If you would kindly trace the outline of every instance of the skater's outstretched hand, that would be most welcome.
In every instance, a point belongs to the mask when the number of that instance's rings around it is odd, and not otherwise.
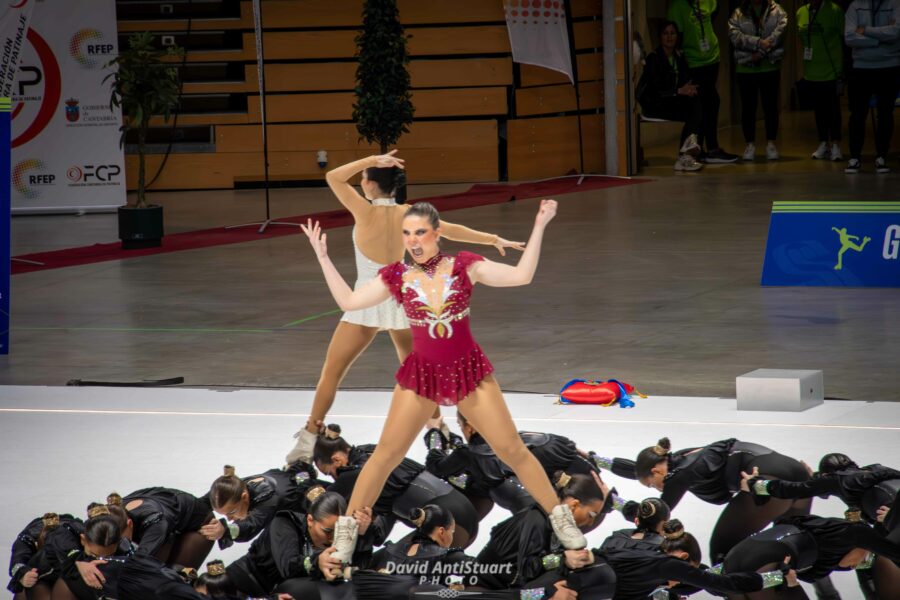
[[[317,258],[321,259],[327,257],[327,253],[326,234],[322,231],[318,221],[313,224],[312,220],[309,218],[306,225],[301,225],[302,230],[307,236],[316,254]]]
[[[557,201],[550,199],[542,199],[539,210],[535,220],[537,225],[545,226],[555,217],[558,205]]]

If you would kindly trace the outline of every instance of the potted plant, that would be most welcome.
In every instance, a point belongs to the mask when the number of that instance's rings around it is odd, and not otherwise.
[[[162,115],[167,122],[172,110],[178,105],[180,96],[180,84],[176,66],[163,59],[180,56],[181,50],[172,46],[162,51],[154,46],[154,36],[149,32],[141,32],[129,36],[127,50],[122,51],[107,66],[117,69],[105,79],[112,79],[110,104],[111,108],[122,107],[123,123],[121,129],[120,146],[124,146],[126,135],[130,130],[136,130],[139,171],[135,202],[118,208],[119,236],[125,249],[160,246],[163,235],[163,206],[147,204],[146,197],[145,164],[146,142],[151,116]]]
[[[370,143],[378,143],[382,154],[387,152],[389,146],[396,144],[403,133],[408,133],[408,125],[412,123],[414,110],[410,92],[410,78],[407,68],[409,60],[406,35],[400,22],[396,0],[364,0],[362,29],[356,38],[358,50],[357,84],[355,88],[356,102],[353,107],[353,118],[361,137]]]

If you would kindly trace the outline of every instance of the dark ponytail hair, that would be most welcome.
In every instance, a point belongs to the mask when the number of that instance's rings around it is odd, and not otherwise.
[[[307,512],[315,521],[320,521],[328,517],[343,515],[346,511],[347,504],[345,499],[337,492],[325,492],[321,486],[317,486],[307,491],[307,500],[311,498],[309,508]]]
[[[434,230],[440,227],[440,220],[439,213],[435,207],[431,203],[425,202],[417,202],[408,209],[404,217],[417,216],[425,218]]]
[[[660,524],[665,523],[670,519],[670,509],[666,502],[659,498],[652,497],[642,500],[638,508],[636,517],[637,523],[637,530],[648,533],[657,533]]]
[[[578,500],[583,503],[598,501],[606,501],[603,492],[592,476],[581,474],[570,475],[562,471],[555,471],[553,478],[554,486],[560,499],[573,498]]]
[[[839,453],[830,453],[823,456],[819,464],[819,474],[830,474],[850,468],[859,468],[857,464],[845,454]]]
[[[46,538],[49,533],[60,525],[60,518],[57,513],[47,512],[42,517],[42,529],[37,539],[37,548],[39,549],[43,548]]]
[[[666,522],[664,526],[664,534],[665,538],[660,547],[661,551],[666,554],[677,552],[686,552],[688,555],[688,561],[692,563],[700,563],[702,558],[702,553],[699,543],[693,535],[685,531],[681,522],[677,519],[673,519]]]
[[[381,192],[388,196],[393,197],[398,204],[404,204],[406,199],[406,175],[404,170],[397,167],[389,167],[385,168],[373,167],[365,169],[365,175],[367,179],[377,184]]]
[[[214,560],[207,563],[207,571],[200,575],[194,585],[195,588],[202,586],[206,588],[206,595],[212,598],[225,598],[237,596],[239,592],[227,573],[223,561],[219,560]]]
[[[453,524],[454,520],[452,513],[442,507],[435,504],[430,504],[420,508],[416,508],[411,511],[409,519],[416,527],[418,532],[426,536],[430,536],[436,528],[441,527],[448,528]]]
[[[223,469],[223,475],[217,478],[213,483],[210,489],[210,500],[213,509],[217,511],[228,504],[240,501],[242,495],[247,489],[246,484],[239,478],[235,474],[235,467],[226,464]]]
[[[111,515],[109,508],[105,504],[93,503],[88,507],[88,518],[84,525],[85,529],[84,534],[85,538],[90,542],[99,546],[106,547],[117,545],[121,538],[121,529],[119,520]]]
[[[671,441],[666,437],[659,440],[655,446],[643,449],[638,455],[635,466],[635,473],[638,479],[642,479],[650,477],[652,469],[660,463],[668,460],[671,449]]]
[[[337,452],[344,452],[349,453],[353,447],[341,436],[341,427],[336,424],[328,424],[323,434],[319,435],[314,447],[313,454],[313,459],[314,463],[331,464],[333,455]]]

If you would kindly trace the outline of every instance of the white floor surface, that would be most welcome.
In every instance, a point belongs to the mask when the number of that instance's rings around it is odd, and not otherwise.
[[[314,395],[309,391],[51,387],[0,386],[0,478],[3,482],[0,528],[0,560],[6,566],[12,539],[30,519],[49,511],[81,514],[89,502],[102,500],[111,490],[124,494],[141,487],[164,485],[202,495],[225,464],[235,465],[241,477],[280,465],[293,442],[292,435],[304,422]],[[734,399],[669,397],[638,398],[634,409],[555,405],[553,396],[510,394],[506,397],[520,429],[552,432],[572,438],[582,447],[605,455],[631,458],[662,436],[670,437],[675,448],[689,447],[731,437],[763,444],[815,466],[823,453],[841,450],[861,464],[876,462],[900,467],[900,403],[831,401],[801,413],[737,412]],[[388,391],[346,391],[339,394],[328,421],[339,423],[350,443],[376,443],[391,399]],[[687,495],[674,512],[707,550],[710,531],[721,509]],[[625,497],[638,500],[656,492],[608,473],[606,480]],[[853,573],[836,573],[832,578],[845,600],[861,598]],[[487,539],[491,527],[508,515],[497,507],[481,524],[481,534],[467,552],[476,554]],[[628,525],[615,513],[587,537],[594,547],[608,534]],[[842,516],[844,507],[838,499],[816,500],[812,512],[825,516]],[[210,556],[234,561],[249,547],[239,543],[224,553],[215,548]],[[425,445],[417,441],[407,456],[424,462]],[[443,408],[445,418],[455,430],[454,410]],[[392,538],[400,538],[408,531],[398,523]],[[704,593],[694,598],[713,598]]]

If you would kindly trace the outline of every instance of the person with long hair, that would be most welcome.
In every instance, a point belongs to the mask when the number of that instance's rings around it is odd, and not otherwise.
[[[402,222],[409,206],[405,204],[405,167],[403,159],[397,158],[395,149],[387,154],[367,157],[336,168],[326,174],[326,181],[341,204],[352,214],[354,221],[352,236],[356,260],[357,274],[355,288],[359,289],[377,277],[380,269],[403,258],[401,231]],[[305,427],[295,434],[297,442],[285,459],[288,464],[301,460],[309,462],[316,439],[342,380],[353,363],[365,350],[380,331],[388,331],[401,362],[411,353],[413,342],[409,324],[403,310],[394,300],[386,298],[380,304],[345,311],[331,338],[316,390],[313,405]],[[463,226],[442,221],[442,236],[455,241],[494,246],[504,256],[506,248],[523,250],[522,243],[508,241],[496,235],[479,232]],[[363,175],[360,183],[364,195],[359,194],[348,181],[358,174]]]
[[[571,549],[585,548],[586,542],[567,505],[560,504],[546,473],[521,440],[487,358],[473,338],[469,326],[469,302],[475,283],[498,287],[528,285],[536,271],[544,230],[556,214],[557,202],[542,200],[528,244],[517,266],[503,265],[465,251],[451,257],[440,252],[441,221],[435,208],[427,203],[416,203],[402,218],[402,239],[413,263],[394,262],[379,271],[379,277],[353,291],[328,258],[326,239],[317,223],[308,222],[304,229],[323,270],[328,287],[341,309],[354,310],[374,306],[392,297],[403,306],[411,326],[413,349],[398,371],[391,406],[377,447],[360,474],[348,505],[348,513],[375,504],[391,471],[401,462],[419,431],[435,413],[436,404],[455,405],[484,436],[500,459],[510,466],[549,518],[562,545]],[[355,522],[351,515],[338,519],[335,535],[336,556],[349,561],[355,546]]]

